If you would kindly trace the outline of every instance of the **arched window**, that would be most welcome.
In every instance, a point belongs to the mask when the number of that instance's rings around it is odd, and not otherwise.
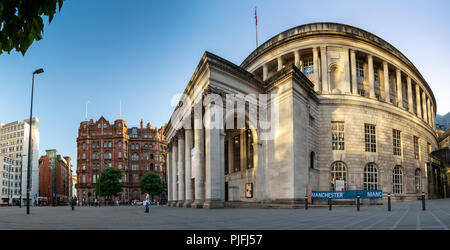
[[[421,171],[420,169],[416,169],[415,172],[415,191],[416,193],[420,193],[422,189],[421,182]]]
[[[135,148],[134,144],[131,144],[131,149],[134,150]]]
[[[139,155],[136,153],[135,152],[132,156],[132,160],[139,160]]]
[[[120,140],[118,143],[118,147],[121,148],[122,144],[122,142]]]
[[[152,162],[150,165],[150,170],[156,170],[154,168],[154,164]]]
[[[310,154],[310,168],[314,168],[314,163],[315,153],[313,150]]]
[[[395,166],[393,170],[393,193],[403,193],[403,175],[402,170],[400,166]]]
[[[346,189],[347,185],[346,176],[347,178],[347,169],[345,163],[341,162],[336,162],[332,164],[331,169],[330,175],[331,179],[330,183],[331,185],[331,189],[334,190],[336,189],[336,181],[344,181],[344,189]]]
[[[118,152],[118,158],[121,158],[122,156],[122,152]]]
[[[136,150],[140,149],[139,148],[139,144],[136,144]]]
[[[150,154],[150,159],[153,160],[154,159],[154,155],[152,154]]]
[[[378,188],[378,170],[376,164],[372,163],[369,163],[365,166],[364,171],[364,190],[377,190]]]

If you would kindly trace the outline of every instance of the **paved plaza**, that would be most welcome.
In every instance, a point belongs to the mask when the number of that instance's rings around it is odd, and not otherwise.
[[[157,229],[168,230],[172,229],[191,230],[208,230],[212,229],[225,230],[264,230],[268,229],[283,230],[301,229],[312,230],[406,230],[448,230],[450,226],[450,199],[426,200],[426,211],[422,211],[421,201],[392,203],[392,212],[387,212],[387,205],[362,206],[360,211],[356,212],[356,207],[334,207],[330,212],[327,207],[315,207],[307,210],[301,209],[247,209],[243,208],[207,209],[178,208],[163,206],[153,206],[148,214],[144,213],[145,208],[141,206],[103,207],[76,207],[75,212],[69,207],[31,207],[31,215],[26,215],[25,208],[11,207],[0,207],[0,229],[91,229],[95,230],[138,229]]]

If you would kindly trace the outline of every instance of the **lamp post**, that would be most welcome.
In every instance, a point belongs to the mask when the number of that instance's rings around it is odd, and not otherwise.
[[[26,195],[27,201],[27,209],[26,213],[29,214],[30,212],[30,204],[31,174],[31,143],[32,123],[32,115],[33,101],[34,81],[34,75],[37,74],[43,73],[45,71],[41,68],[36,70],[32,73],[32,90],[31,95],[30,116],[29,125],[30,127],[29,132],[28,153],[27,177],[27,197]]]

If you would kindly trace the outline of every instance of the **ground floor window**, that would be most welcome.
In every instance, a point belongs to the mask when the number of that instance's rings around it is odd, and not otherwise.
[[[330,176],[331,174],[331,182],[330,180],[331,188],[332,190],[336,190],[337,187],[339,190],[339,186],[336,185],[343,182],[339,182],[342,181],[344,182],[344,189],[346,189],[347,179],[347,168],[344,162],[336,162],[332,164],[331,169]]]
[[[393,172],[393,193],[402,193],[403,191],[402,186],[403,188],[403,175],[402,170],[400,166],[395,166]]]
[[[415,174],[415,191],[416,193],[420,193],[422,189],[421,184],[421,171],[420,169],[416,169]]]
[[[364,171],[364,190],[377,190],[378,188],[378,170],[376,164],[372,163],[369,163],[365,166]]]

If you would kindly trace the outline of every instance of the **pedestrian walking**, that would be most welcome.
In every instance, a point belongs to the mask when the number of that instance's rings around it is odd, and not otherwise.
[[[150,198],[148,192],[146,195],[146,201],[145,205],[146,209],[145,208],[145,213],[149,213],[150,202]]]
[[[73,212],[74,210],[75,201],[73,197],[71,199],[71,206]]]

